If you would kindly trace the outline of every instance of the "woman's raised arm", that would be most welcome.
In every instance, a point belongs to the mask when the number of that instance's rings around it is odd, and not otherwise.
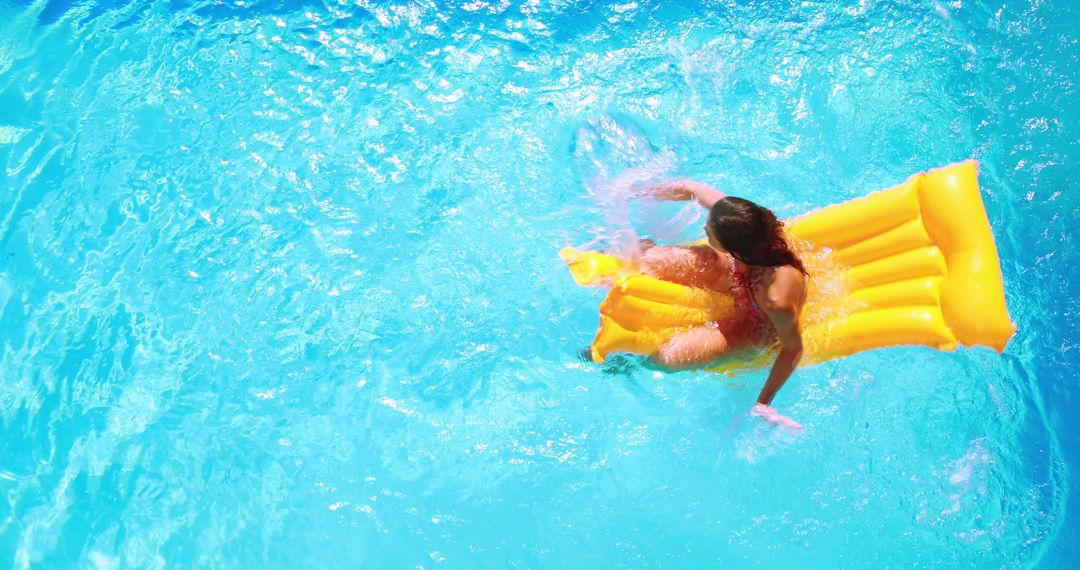
[[[666,182],[650,187],[647,191],[648,195],[656,199],[678,201],[694,199],[705,209],[710,209],[716,202],[725,197],[724,193],[709,185],[691,180],[675,180]]]

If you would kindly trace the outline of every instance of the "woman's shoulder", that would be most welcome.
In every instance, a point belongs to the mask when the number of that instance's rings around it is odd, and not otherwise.
[[[806,277],[803,272],[794,266],[790,265],[781,265],[773,268],[774,280],[781,280],[801,283],[805,283]]]
[[[805,275],[793,266],[786,265],[773,268],[766,292],[766,307],[773,311],[797,309],[802,305],[805,299],[806,283]]]

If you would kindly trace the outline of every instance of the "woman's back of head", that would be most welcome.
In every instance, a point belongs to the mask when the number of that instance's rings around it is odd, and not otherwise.
[[[707,226],[709,231],[722,247],[738,260],[752,266],[776,266],[791,265],[806,275],[805,269],[801,261],[790,249],[782,234],[783,223],[768,209],[742,198],[728,196],[719,200],[710,208]]]

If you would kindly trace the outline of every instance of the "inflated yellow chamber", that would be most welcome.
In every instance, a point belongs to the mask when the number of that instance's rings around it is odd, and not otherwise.
[[[1001,352],[1015,331],[1006,307],[999,260],[977,183],[977,163],[970,161],[915,175],[899,186],[788,220],[785,225],[789,242],[808,270],[808,299],[800,319],[804,345],[804,362],[818,362],[874,348],[898,345],[924,345],[948,351],[960,344],[989,346]],[[643,275],[633,265],[604,254],[566,248],[559,252],[579,284],[613,286],[600,308],[601,325],[592,346],[592,359],[601,363],[612,352],[652,353],[675,334],[720,318],[733,309],[731,296],[663,281]]]

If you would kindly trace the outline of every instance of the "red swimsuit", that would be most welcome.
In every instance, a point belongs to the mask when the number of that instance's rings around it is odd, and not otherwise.
[[[774,339],[774,332],[771,320],[759,306],[754,296],[754,290],[760,281],[760,275],[757,279],[751,280],[748,275],[734,267],[732,274],[735,285],[732,296],[750,325],[754,328],[758,341],[762,344],[770,344]],[[774,274],[777,267],[771,267]]]

